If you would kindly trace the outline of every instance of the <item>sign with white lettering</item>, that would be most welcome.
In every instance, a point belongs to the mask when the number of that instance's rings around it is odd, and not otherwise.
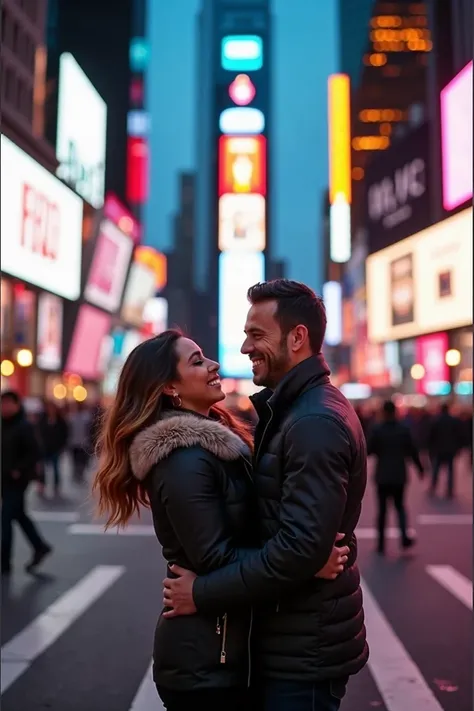
[[[75,193],[6,137],[1,135],[1,230],[2,234],[1,271],[67,299],[76,300],[80,295],[83,202]]]
[[[366,221],[368,232],[369,254],[385,248],[430,225],[430,173],[429,134],[428,125],[424,124],[406,137],[394,143],[390,149],[385,151],[370,164],[366,171]]]
[[[94,208],[100,208],[104,201],[107,106],[95,88],[70,53],[63,53],[60,58],[58,101],[58,118],[56,151],[59,163],[57,174]]]

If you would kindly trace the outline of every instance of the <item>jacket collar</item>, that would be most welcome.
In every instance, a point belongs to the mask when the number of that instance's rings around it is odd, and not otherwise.
[[[258,414],[260,415],[266,402],[273,410],[280,411],[284,411],[302,394],[307,390],[318,385],[330,382],[329,381],[330,370],[322,354],[318,354],[310,357],[300,363],[289,371],[278,385],[275,390],[265,389],[250,398]]]
[[[136,436],[130,448],[130,462],[133,474],[139,480],[145,479],[151,468],[157,463],[167,458],[175,449],[199,446],[205,449],[220,459],[226,461],[237,460],[241,456],[250,456],[249,450],[243,441],[227,427],[216,420],[187,411],[174,411],[170,410],[163,413],[158,421]]]

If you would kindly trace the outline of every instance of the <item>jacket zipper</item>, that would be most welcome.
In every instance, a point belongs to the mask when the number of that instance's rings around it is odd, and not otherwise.
[[[257,461],[263,443],[267,432],[273,418],[273,411],[271,407],[268,403],[266,403],[268,408],[270,411],[270,417],[265,427],[255,458],[255,461]]]
[[[227,631],[227,613],[224,613],[222,620],[223,620],[222,639],[220,658],[220,663],[225,665],[226,661],[226,653]]]

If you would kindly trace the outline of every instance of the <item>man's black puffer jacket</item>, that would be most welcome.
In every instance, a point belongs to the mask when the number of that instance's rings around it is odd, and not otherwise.
[[[200,574],[207,573],[236,560],[257,541],[255,491],[251,476],[250,451],[237,435],[215,420],[182,411],[169,411],[160,420],[136,437],[131,449],[130,458],[133,473],[146,486],[151,506],[155,531],[169,565],[174,563]],[[157,685],[171,690],[185,691],[248,686],[250,672],[251,607],[246,605],[237,610],[218,604],[212,612],[170,619],[159,618],[155,634],[154,657],[154,678]]]
[[[354,533],[360,514],[362,500],[366,485],[366,455],[365,440],[358,417],[343,395],[330,383],[328,367],[321,355],[307,359],[290,371],[274,392],[264,391],[253,398],[260,419],[256,434],[254,473],[258,494],[262,549],[248,554],[247,558],[195,580],[193,593],[199,611],[211,610],[218,602],[237,605],[259,600],[267,602],[259,613],[255,633],[258,669],[264,676],[279,679],[316,682],[344,677],[358,672],[366,663],[368,656],[359,572],[356,563],[357,548]],[[313,574],[322,568],[328,559],[338,530],[347,534],[344,542],[351,544],[351,552],[345,571],[334,581],[315,579]]]

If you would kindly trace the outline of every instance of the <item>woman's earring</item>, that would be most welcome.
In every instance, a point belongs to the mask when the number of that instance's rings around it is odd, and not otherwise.
[[[172,397],[172,403],[175,408],[181,408],[182,404],[182,401],[179,395],[178,394],[174,394]]]

